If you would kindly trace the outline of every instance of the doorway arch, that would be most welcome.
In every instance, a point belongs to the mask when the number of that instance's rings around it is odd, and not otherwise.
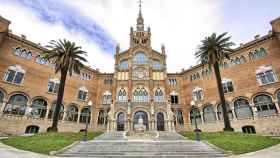
[[[125,116],[123,112],[120,112],[117,116],[117,131],[124,131],[125,127]]]
[[[138,123],[139,118],[142,117],[143,121],[143,123],[146,127],[147,130],[149,130],[148,115],[145,111],[139,111],[135,112],[133,119],[133,128],[134,130],[134,126]]]
[[[164,114],[162,112],[158,112],[160,113],[157,113],[157,130],[160,131],[164,131],[165,130],[164,123]]]

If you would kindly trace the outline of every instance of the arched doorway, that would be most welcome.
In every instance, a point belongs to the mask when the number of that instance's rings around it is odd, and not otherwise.
[[[125,125],[125,116],[123,112],[122,112],[118,114],[117,119],[117,131],[124,131]]]
[[[149,130],[148,118],[148,114],[146,112],[142,111],[139,111],[134,114],[133,124],[133,128],[134,130],[134,126],[138,123],[139,118],[142,117],[143,121],[143,123],[146,127],[147,130]]]
[[[162,112],[158,112],[160,113],[157,113],[157,130],[160,131],[164,131],[165,130],[164,123],[164,116]]]

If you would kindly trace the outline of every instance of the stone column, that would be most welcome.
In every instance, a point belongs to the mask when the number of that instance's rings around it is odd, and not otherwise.
[[[218,115],[217,110],[214,109],[216,119],[216,123],[219,123],[219,119]]]
[[[111,131],[110,130],[110,128],[111,120],[108,120],[107,125],[107,132]]]
[[[278,115],[279,113],[280,115],[280,109],[278,101],[276,100],[274,103],[276,107]]]
[[[204,118],[203,111],[201,109],[200,113],[202,125],[204,124]]]
[[[62,121],[66,121],[67,112],[65,111],[63,111],[63,116]]]
[[[78,112],[78,116],[77,123],[80,123],[80,119],[81,109],[79,109]]]
[[[45,119],[47,121],[48,121],[49,109],[47,106],[46,113],[44,120]]]
[[[233,105],[231,109],[232,110],[233,118],[234,121],[237,121],[237,117],[235,111],[235,107]]]
[[[3,114],[5,107],[7,103],[6,99],[5,101],[4,99],[1,107],[0,115],[1,114]]]
[[[112,131],[116,131],[117,130],[116,125],[116,121],[114,120],[112,120]]]
[[[252,109],[253,115],[253,119],[256,119],[257,117],[257,108],[253,105],[255,104],[250,104],[250,106]]]

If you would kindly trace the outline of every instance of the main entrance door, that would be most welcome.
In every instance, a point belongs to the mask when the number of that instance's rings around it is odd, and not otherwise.
[[[125,119],[124,112],[123,114],[122,112],[118,114],[117,119],[117,131],[124,131],[125,125]]]
[[[143,111],[139,111],[134,114],[133,123],[133,130],[136,123],[137,124],[140,117],[142,117],[143,121],[143,123],[146,127],[147,130],[149,130],[148,117],[147,113]]]
[[[164,123],[164,117],[163,113],[159,112],[158,114],[157,112],[157,130],[160,131],[164,131],[165,130]]]

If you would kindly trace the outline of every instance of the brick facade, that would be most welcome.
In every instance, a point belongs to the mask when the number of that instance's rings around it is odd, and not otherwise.
[[[200,112],[201,121],[198,127],[205,131],[218,131],[223,129],[223,122],[219,120],[218,107],[219,99],[215,76],[206,65],[199,65],[178,73],[166,73],[166,53],[163,45],[161,52],[153,50],[151,46],[151,29],[144,29],[144,20],[140,11],[137,21],[137,30],[131,28],[130,39],[130,48],[123,52],[119,51],[119,46],[116,47],[115,60],[115,73],[101,73],[97,70],[86,68],[82,70],[82,75],[75,74],[67,79],[63,104],[64,108],[62,119],[59,124],[59,131],[81,131],[85,126],[82,109],[88,106],[88,101],[92,101],[91,111],[90,130],[133,130],[136,114],[140,111],[147,114],[147,129],[154,130],[172,130],[175,119],[175,130],[193,130],[190,113],[192,109],[190,103],[194,98],[193,94],[195,89],[202,90],[202,98],[194,102],[196,107]],[[237,131],[242,131],[243,126],[254,126],[257,133],[280,135],[280,111],[279,105],[280,97],[280,64],[280,18],[271,22],[273,30],[263,37],[256,36],[254,40],[239,47],[230,55],[231,61],[226,59],[227,65],[221,65],[221,75],[223,79],[231,80],[234,91],[224,94],[229,105],[229,109],[232,113],[232,126]],[[57,94],[48,92],[49,81],[59,78],[50,64],[38,64],[38,56],[45,48],[28,40],[24,35],[20,37],[8,31],[9,21],[0,16],[0,90],[3,96],[0,119],[0,133],[7,134],[23,134],[28,126],[39,126],[39,132],[45,132],[52,122],[48,117],[52,105],[55,101]],[[47,104],[44,115],[36,117],[27,113],[23,114],[7,113],[7,105],[11,104],[11,97],[17,94],[23,95],[27,100],[25,110],[32,106],[35,100],[39,98],[45,100]],[[17,66],[25,71],[22,84],[7,83],[5,77],[10,66]],[[269,105],[272,109],[269,114],[260,115],[260,110],[254,101],[256,97],[262,94],[271,98],[273,105]],[[238,108],[234,103],[241,98],[247,101],[252,112],[252,116],[248,118],[239,118]],[[260,79],[257,78],[258,70],[272,68],[275,80],[266,84],[260,84]],[[215,121],[207,123],[205,107],[211,106],[215,114]],[[15,54],[15,48],[20,48],[32,53],[32,57],[21,57]],[[137,63],[135,56],[142,53],[148,58],[147,63]],[[78,98],[80,88],[87,90],[87,98],[83,101]],[[264,55],[253,59],[249,52],[265,50]],[[149,97],[141,96],[138,99],[135,95],[138,89],[147,91]],[[68,110],[72,105],[78,109],[73,115],[75,119],[68,118],[69,114]],[[126,94],[124,100],[120,100],[119,93],[122,88]],[[156,90],[161,90],[164,99],[155,97]],[[125,115],[122,124],[118,119],[121,112]],[[163,120],[159,120],[159,113],[163,113]],[[177,96],[177,100],[171,97],[171,95]],[[158,69],[155,64],[161,65]],[[173,113],[169,110],[170,105]],[[140,55],[139,60],[143,60]]]

